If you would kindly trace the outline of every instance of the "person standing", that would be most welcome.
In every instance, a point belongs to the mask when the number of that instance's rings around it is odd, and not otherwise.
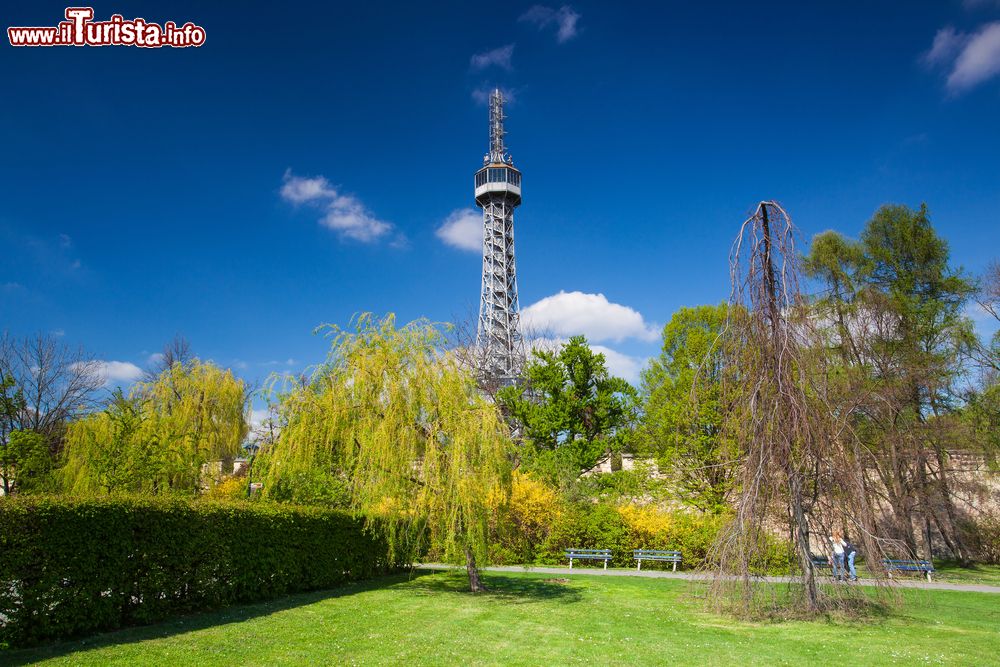
[[[837,581],[842,581],[844,576],[845,556],[845,548],[847,544],[843,539],[842,533],[838,530],[834,530],[830,539],[832,547],[832,563],[833,575]]]
[[[856,547],[848,540],[844,539],[843,542],[844,553],[849,573],[850,580],[854,582],[859,581],[855,567],[855,558],[857,554]]]

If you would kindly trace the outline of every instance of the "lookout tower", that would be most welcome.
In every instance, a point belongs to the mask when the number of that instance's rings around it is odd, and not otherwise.
[[[521,172],[515,168],[504,142],[503,94],[497,89],[491,93],[489,102],[490,150],[483,160],[484,165],[475,175],[475,202],[483,211],[483,259],[481,301],[477,333],[477,350],[481,380],[490,385],[503,386],[516,382],[524,362],[524,346],[520,331],[513,230],[513,211],[521,202]]]

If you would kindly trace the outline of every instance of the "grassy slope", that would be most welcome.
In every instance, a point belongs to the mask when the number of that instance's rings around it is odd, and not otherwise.
[[[1000,660],[1000,596],[962,592],[908,591],[906,609],[889,617],[862,623],[826,622],[740,623],[706,613],[691,593],[695,591],[684,581],[575,576],[566,583],[548,583],[541,574],[488,575],[492,593],[476,597],[463,592],[460,573],[439,573],[414,578],[394,577],[324,593],[302,595],[271,603],[246,606],[26,652],[0,654],[0,663],[19,664],[48,659],[48,664],[102,665],[321,664],[365,663],[450,664],[558,664],[580,662],[599,664],[851,664],[942,664],[981,665]]]

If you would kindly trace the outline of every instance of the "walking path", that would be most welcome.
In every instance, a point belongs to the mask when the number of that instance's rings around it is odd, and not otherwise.
[[[579,567],[572,569],[565,567],[492,566],[479,568],[484,571],[495,572],[516,572],[561,575],[622,576],[692,580],[703,580],[711,578],[711,575],[700,573],[662,571],[642,571],[631,569],[608,569]],[[946,590],[1000,594],[1000,586],[977,584],[964,584],[894,579],[895,584],[900,587],[933,590]],[[428,570],[459,569],[465,570],[464,566],[435,563],[415,564],[416,569]],[[788,583],[792,581],[792,577],[771,576],[758,579],[770,583]],[[875,586],[877,582],[863,579],[853,585]]]

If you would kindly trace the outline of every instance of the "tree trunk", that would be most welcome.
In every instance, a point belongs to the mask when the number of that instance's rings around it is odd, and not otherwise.
[[[820,607],[818,590],[810,550],[808,524],[804,512],[800,474],[789,461],[788,469],[791,497],[790,498],[800,565],[805,576],[805,585],[808,608],[812,611],[818,611]]]
[[[464,553],[465,551],[468,578],[471,592],[476,593],[481,592],[486,590],[485,585],[482,583],[479,570],[476,564],[475,558],[470,548],[465,546]]]
[[[810,552],[809,529],[804,509],[804,496],[802,484],[802,475],[795,461],[795,443],[790,441],[785,442],[784,451],[777,453],[786,458],[786,472],[789,491],[789,504],[795,531],[800,566],[804,575],[808,609],[814,612],[820,610],[819,594]],[[769,321],[771,333],[771,346],[770,371],[780,392],[783,388],[781,360],[777,348],[780,338],[779,322],[781,317],[778,301],[776,276],[772,255],[772,240],[767,205],[761,205],[762,216],[761,220],[763,241],[762,267],[764,275],[764,287],[767,300],[767,317]],[[786,398],[782,407],[786,412],[789,408]]]
[[[891,519],[896,533],[894,537],[905,544],[907,551],[907,558],[916,556],[917,550],[917,541],[913,524],[914,506],[913,492],[906,483],[906,471],[902,464],[903,457],[897,452],[895,443],[889,443],[889,451],[888,472],[884,472],[879,468],[879,475],[886,490],[887,498],[892,510]]]
[[[948,478],[948,463],[946,450],[939,443],[935,442],[934,448],[939,468],[937,479],[940,494],[942,498],[942,502],[948,521],[948,531],[943,527],[935,514],[935,519],[944,538],[962,567],[969,567],[971,563],[968,550],[965,545],[961,533],[960,522],[952,498],[952,494]]]

